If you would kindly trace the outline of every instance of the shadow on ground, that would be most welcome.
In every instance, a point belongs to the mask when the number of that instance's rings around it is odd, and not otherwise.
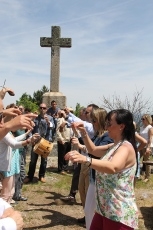
[[[151,230],[153,230],[153,217],[152,219],[153,215],[153,207],[140,207],[140,212],[141,210],[142,217],[144,221],[144,226],[145,224],[146,229]]]

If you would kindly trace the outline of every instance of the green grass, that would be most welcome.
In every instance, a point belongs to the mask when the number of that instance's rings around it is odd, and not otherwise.
[[[153,174],[151,174],[150,177],[149,181],[146,183],[142,181],[144,180],[138,180],[136,183],[136,187],[137,189],[141,188],[144,189],[148,189],[153,188]]]
[[[68,175],[61,176],[60,174],[59,180],[58,180],[54,183],[54,187],[59,189],[63,189],[61,190],[66,189],[67,190],[71,184],[72,177]]]

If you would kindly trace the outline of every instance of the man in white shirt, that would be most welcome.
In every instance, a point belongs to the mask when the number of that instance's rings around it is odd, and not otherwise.
[[[70,124],[74,122],[81,122],[79,121],[83,122],[85,128],[90,138],[92,138],[94,136],[94,132],[92,123],[90,121],[90,114],[92,110],[93,109],[97,109],[98,107],[97,105],[93,104],[89,104],[86,109],[84,113],[85,113],[85,118],[86,120],[84,121],[77,117],[72,113],[70,112],[68,108],[65,108],[65,112],[66,112],[68,117],[67,118],[68,123],[70,123]]]

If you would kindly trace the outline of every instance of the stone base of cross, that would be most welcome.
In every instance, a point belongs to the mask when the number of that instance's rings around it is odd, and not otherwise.
[[[55,100],[59,108],[63,109],[65,108],[67,104],[66,103],[66,96],[65,96],[60,92],[47,92],[43,94],[43,103],[45,103],[49,109],[49,107],[50,107],[52,99],[53,100]]]

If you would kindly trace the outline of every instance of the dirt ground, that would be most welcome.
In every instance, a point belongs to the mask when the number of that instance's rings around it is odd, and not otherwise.
[[[149,230],[153,230],[153,188],[151,185],[150,189],[146,188],[140,188],[135,190],[137,205],[139,207],[141,214],[139,220],[139,229],[141,230],[145,230],[145,229]],[[153,175],[150,176],[153,177]]]
[[[28,201],[20,201],[14,208],[21,211],[23,215],[25,224],[24,229],[27,230],[35,230],[39,229],[44,230],[48,229],[57,230],[68,230],[72,229],[77,230],[85,229],[84,225],[78,225],[77,218],[80,218],[84,216],[83,209],[80,202],[79,194],[77,194],[76,203],[72,205],[72,203],[61,203],[59,198],[63,195],[68,195],[72,176],[72,174],[68,175],[61,175],[57,174],[57,157],[51,157],[48,163],[48,167],[46,175],[46,183],[37,182],[37,180],[35,177],[35,183],[27,184],[23,186],[23,195],[28,197]],[[153,194],[152,187],[149,188],[148,184],[146,188],[136,188],[136,196],[137,204],[140,209],[142,216],[139,220],[139,230],[153,230]],[[37,177],[37,171],[36,174]]]

